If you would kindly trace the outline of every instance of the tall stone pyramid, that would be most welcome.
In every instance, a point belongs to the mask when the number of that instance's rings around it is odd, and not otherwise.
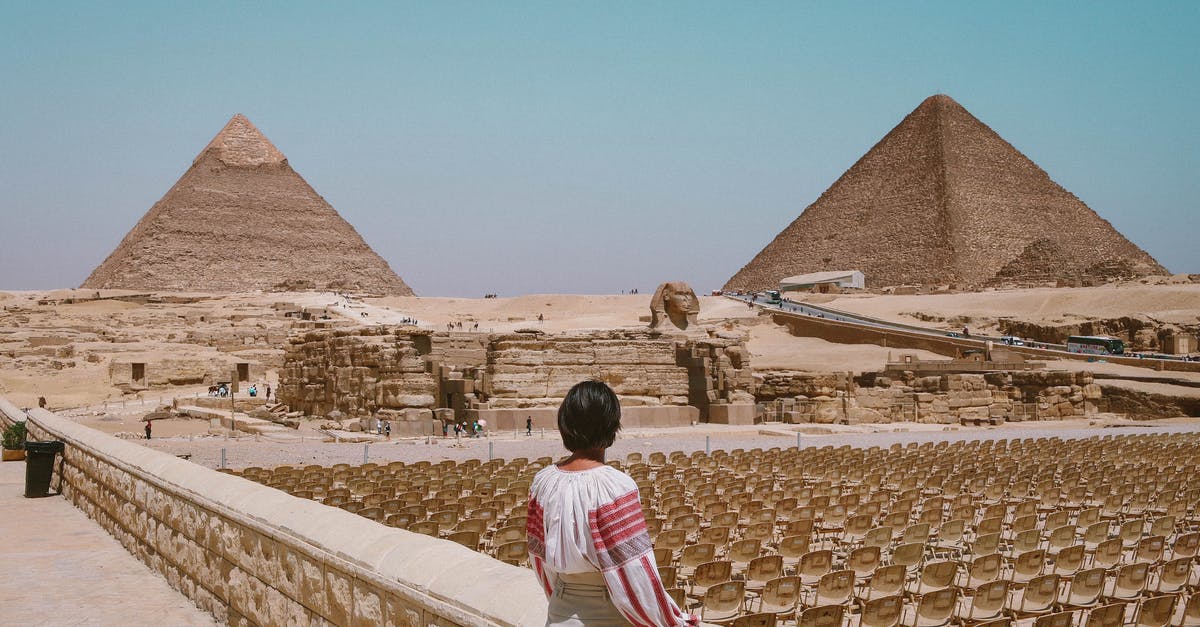
[[[101,265],[85,281],[82,287],[214,292],[323,289],[393,295],[412,295],[412,290],[362,238],[289,164],[285,156],[244,116],[237,113],[194,160],[192,166],[142,218]]]
[[[726,290],[774,288],[783,277],[826,270],[862,270],[869,287],[909,284],[955,284],[975,286],[1056,281],[1099,280],[1168,273],[1155,259],[1125,238],[1084,203],[1050,179],[1043,170],[947,95],[928,97],[724,285]]]

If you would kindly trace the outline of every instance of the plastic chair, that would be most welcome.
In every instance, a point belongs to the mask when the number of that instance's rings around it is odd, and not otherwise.
[[[996,580],[982,585],[975,589],[974,594],[969,597],[962,597],[956,616],[963,622],[990,621],[1002,616],[1007,606],[1010,586],[1010,582],[1006,580]]]
[[[1106,587],[1105,592],[1101,595],[1107,600],[1137,600],[1145,589],[1148,582],[1149,564],[1145,563],[1137,563],[1124,566],[1118,569],[1115,577]]]
[[[688,595],[694,598],[701,598],[708,588],[731,579],[732,571],[732,564],[728,561],[714,561],[697,566],[690,582]]]
[[[757,539],[742,539],[731,544],[727,553],[726,558],[733,563],[736,570],[744,570],[749,564],[754,559],[761,555],[762,549],[762,542]]]
[[[862,595],[863,600],[872,600],[888,596],[899,595],[903,593],[907,575],[907,568],[902,565],[888,565],[877,568],[871,575],[867,582],[866,587]]]
[[[1086,621],[1083,621],[1083,627],[1121,627],[1125,624],[1126,603],[1120,602],[1097,607],[1088,612]]]
[[[472,530],[462,530],[449,534],[445,539],[462,545],[472,550],[478,550],[480,543],[480,536],[479,532]]]
[[[881,551],[880,547],[874,546],[866,546],[857,548],[850,552],[846,559],[846,568],[854,571],[856,577],[861,580],[870,576],[881,563]]]
[[[528,554],[527,542],[524,540],[519,540],[500,545],[496,549],[495,557],[499,560],[514,565],[521,565],[526,561]]]
[[[1046,551],[1042,549],[1037,549],[1020,554],[1013,563],[1013,571],[1011,577],[1012,581],[1016,584],[1024,584],[1041,575],[1045,566]]]
[[[864,604],[860,617],[859,627],[895,627],[900,624],[905,606],[901,596],[895,595],[873,599]]]
[[[730,627],[776,627],[778,619],[777,614],[769,613],[757,613],[748,615],[741,616],[733,620]]]
[[[958,593],[957,588],[947,588],[941,590],[933,591],[921,596],[916,607],[914,620],[912,624],[915,627],[938,627],[948,624],[953,620],[957,605]]]
[[[1191,574],[1192,558],[1185,557],[1168,561],[1159,569],[1157,577],[1153,584],[1147,587],[1147,592],[1157,594],[1177,594],[1183,591],[1188,585],[1188,581]]]
[[[1161,561],[1165,551],[1166,545],[1166,541],[1164,536],[1158,535],[1144,538],[1137,542],[1133,551],[1132,562],[1143,562],[1153,564]]]
[[[1108,569],[1112,569],[1120,564],[1123,553],[1123,546],[1121,538],[1114,538],[1101,543],[1097,546],[1092,558],[1092,566],[1101,567]]]
[[[1100,597],[1103,592],[1106,578],[1106,570],[1102,568],[1093,568],[1076,574],[1070,581],[1063,604],[1067,607],[1074,608],[1083,608],[1097,605]]]
[[[1054,557],[1054,562],[1049,572],[1066,577],[1072,576],[1082,568],[1086,555],[1084,545],[1078,544],[1061,549]]]
[[[1055,613],[1049,614],[1038,617],[1033,623],[1033,627],[1073,627],[1075,616],[1075,611],[1063,611]]]
[[[1200,626],[1200,592],[1195,592],[1189,596],[1181,618],[1181,625],[1184,627],[1195,627]]]
[[[911,575],[917,572],[924,557],[924,545],[919,543],[912,543],[908,544],[901,544],[894,549],[891,556],[891,563],[905,565]]]
[[[839,570],[830,572],[821,577],[816,586],[811,599],[804,602],[806,606],[818,606],[848,603],[853,596],[855,579],[853,571],[849,570]]]
[[[998,553],[976,557],[968,566],[964,586],[970,590],[1000,578],[1002,573],[1003,559]]]
[[[751,593],[760,593],[767,582],[783,576],[783,557],[778,555],[767,555],[755,558],[749,564],[744,572],[744,577],[747,591]]]
[[[712,544],[696,544],[685,547],[678,558],[678,566],[680,570],[680,574],[686,579],[690,578],[696,568],[701,564],[714,561],[716,560],[716,547]]]
[[[957,562],[950,561],[926,562],[922,567],[918,578],[907,587],[907,592],[914,596],[920,596],[932,592],[952,587],[958,574]]]
[[[842,627],[845,607],[841,605],[831,605],[805,609],[800,615],[797,621],[797,627]],[[864,612],[862,627],[894,627],[898,622],[899,614],[897,611],[897,620],[891,623],[883,624],[867,623]],[[899,598],[896,603],[899,604]]]
[[[1172,544],[1172,558],[1195,557],[1200,546],[1200,532],[1192,532],[1179,535]]]
[[[1018,617],[1047,614],[1051,612],[1058,600],[1060,579],[1058,575],[1051,574],[1038,577],[1030,581],[1026,587],[1015,594],[1010,605],[1011,609]]]
[[[1152,597],[1143,600],[1139,605],[1135,615],[1134,623],[1135,627],[1168,627],[1171,621],[1178,598],[1178,596],[1172,594]]]
[[[832,551],[828,550],[810,551],[800,558],[796,573],[800,578],[802,585],[815,585],[825,574],[829,573],[832,567]]]
[[[726,581],[709,586],[702,596],[700,617],[702,621],[713,622],[722,622],[731,621],[739,616],[742,612],[745,599],[744,581]]]
[[[800,599],[801,587],[798,577],[794,576],[777,577],[767,582],[758,598],[758,606],[755,611],[761,613],[772,613],[784,620],[788,620],[794,617]]]
[[[793,535],[784,537],[780,542],[776,549],[778,554],[784,558],[785,568],[790,568],[794,569],[803,555],[809,551],[810,543],[810,537],[806,535]]]

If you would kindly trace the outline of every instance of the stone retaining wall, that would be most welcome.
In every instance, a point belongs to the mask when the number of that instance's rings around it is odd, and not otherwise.
[[[902,421],[943,424],[975,424],[1030,420],[1056,420],[1080,417],[1097,412],[1102,391],[1089,372],[1047,371],[1022,371],[979,374],[951,374],[919,377],[901,372],[899,378],[865,375],[852,381],[843,376],[780,372],[768,373],[758,388],[771,394],[763,398],[765,419],[796,423],[883,423]]]
[[[435,332],[404,327],[383,326],[360,329],[315,330],[292,335],[278,389],[278,400],[310,416],[324,416],[336,411],[345,416],[377,417],[404,422],[414,409],[423,417],[432,409],[450,409],[455,419],[481,417],[509,424],[509,416],[531,408],[556,407],[572,385],[588,378],[606,381],[620,397],[623,406],[656,407],[665,409],[644,412],[647,426],[660,423],[675,426],[696,420],[666,407],[693,407],[702,421],[734,422],[746,416],[753,422],[753,381],[744,338],[711,334],[674,335],[642,330],[616,330],[556,334],[524,333],[492,334]]]
[[[546,615],[546,600],[531,570],[503,563],[450,542],[387,527],[345,511],[305,500],[80,426],[44,410],[30,410],[30,439],[57,439],[66,442],[63,494],[118,539],[127,549],[217,619],[232,625],[323,624],[352,625],[542,625]],[[24,418],[10,403],[0,401],[0,412],[14,419]]]

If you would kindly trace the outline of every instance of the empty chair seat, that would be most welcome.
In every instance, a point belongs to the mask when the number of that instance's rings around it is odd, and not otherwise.
[[[859,616],[858,627],[894,627],[900,625],[900,620],[904,613],[904,597],[895,596],[875,598],[863,604],[863,612]],[[841,605],[827,605],[823,608],[813,608],[804,610],[800,617],[799,625],[806,627],[841,627]],[[838,608],[836,615],[837,622],[819,622],[815,620],[806,625],[804,617],[814,612],[815,618],[819,610],[824,610],[824,614],[833,615],[832,611],[826,608]]]
[[[1169,627],[1178,597],[1172,594],[1152,597],[1143,599],[1137,609],[1133,624],[1137,627]]]
[[[1104,589],[1107,571],[1103,568],[1095,568],[1076,573],[1069,583],[1066,595],[1062,602],[1066,607],[1075,608],[1086,608],[1096,606]]]
[[[707,587],[701,598],[701,608],[700,617],[703,622],[730,622],[741,614],[745,598],[744,581],[726,581]]]
[[[1119,568],[1114,576],[1106,586],[1103,597],[1108,600],[1136,600],[1145,589],[1148,582],[1149,564],[1143,562],[1127,565]]]
[[[1007,607],[1009,594],[1010,582],[1006,580],[995,580],[981,585],[975,589],[970,596],[961,598],[956,613],[961,622],[972,623],[979,621],[990,621],[1001,617]]]
[[[801,589],[799,578],[794,575],[774,578],[766,583],[758,597],[758,604],[754,611],[761,613],[771,613],[785,621],[793,618],[799,604]]]
[[[1060,579],[1058,575],[1051,574],[1038,577],[1032,580],[1022,589],[1017,591],[1013,597],[1010,606],[1011,610],[1019,617],[1024,616],[1039,615],[1051,613],[1058,601]]]

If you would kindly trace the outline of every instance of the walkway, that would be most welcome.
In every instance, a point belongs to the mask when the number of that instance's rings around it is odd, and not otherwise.
[[[23,498],[25,462],[0,462],[0,564],[4,565],[0,579],[0,622],[8,625],[215,625],[213,617],[197,607],[124,549],[116,540],[62,497],[56,496],[38,499]]]

